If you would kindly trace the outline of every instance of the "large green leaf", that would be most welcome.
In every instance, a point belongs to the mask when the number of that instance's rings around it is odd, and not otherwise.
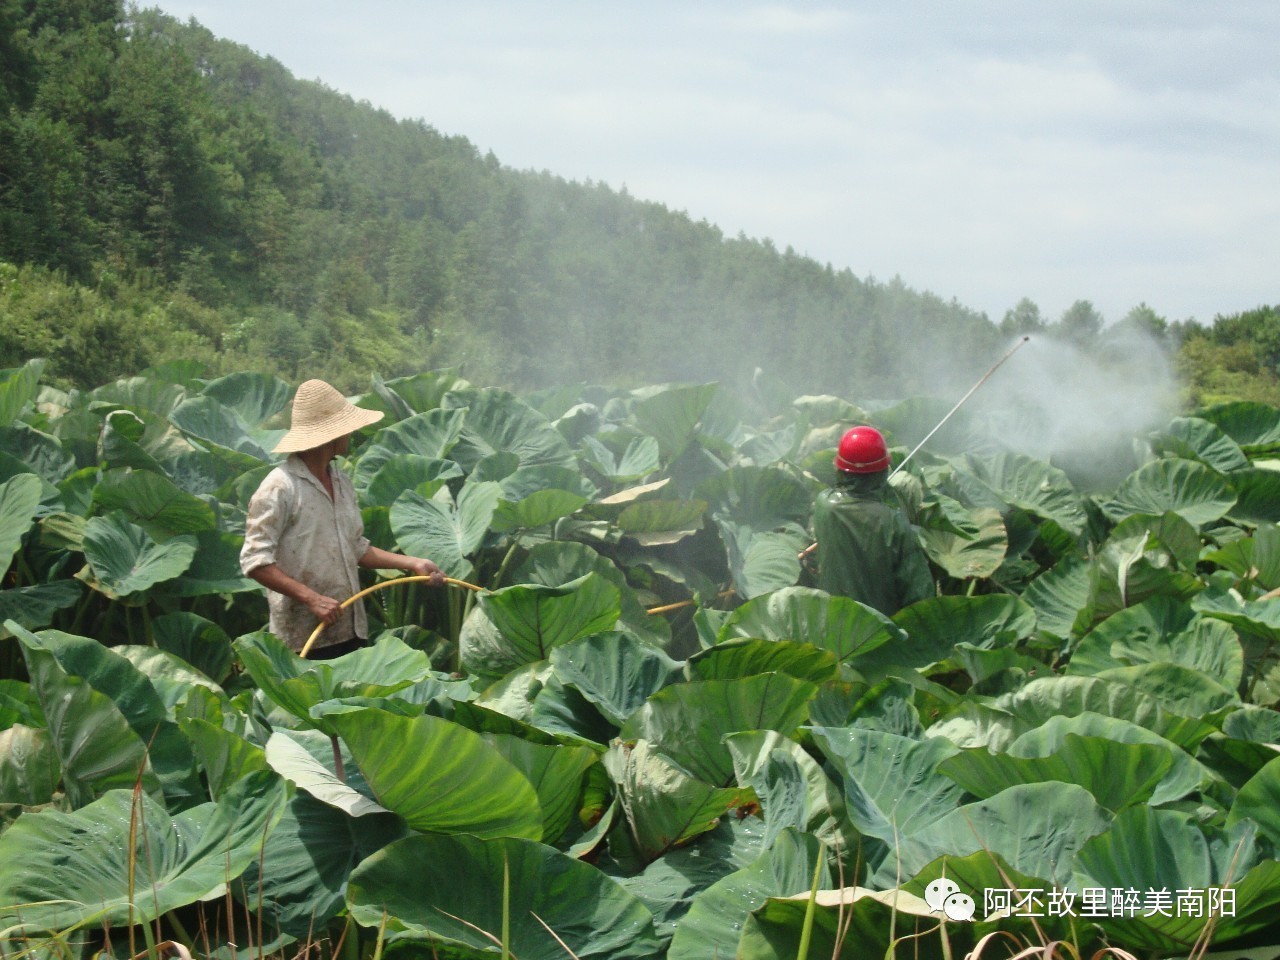
[[[832,596],[811,588],[789,587],[752,600],[733,611],[723,624],[718,635],[720,640],[736,637],[755,637],[771,640],[793,640],[807,642],[834,653],[842,663],[852,661],[886,644],[893,646],[905,642],[905,634],[887,617],[875,610],[846,597]]]
[[[903,839],[955,809],[964,793],[958,785],[938,772],[939,763],[957,752],[954,746],[940,737],[917,741],[889,733],[859,728],[823,728],[813,728],[813,735],[830,761],[843,776],[849,819],[858,832],[879,839],[892,849]]]
[[[813,884],[815,870],[824,852],[815,838],[793,830],[782,833],[754,863],[725,877],[698,894],[688,912],[678,924],[667,955],[668,960],[704,960],[711,957],[732,955],[743,924],[750,913],[772,896],[784,897],[808,890]],[[831,881],[829,868],[824,864],[819,875],[822,887],[827,887]]]
[[[12,558],[21,545],[22,539],[31,527],[41,499],[42,489],[39,478],[32,474],[19,474],[0,484],[0,575],[7,569]]]
[[[60,778],[59,761],[48,729],[15,724],[0,731],[0,804],[17,804],[27,806],[36,806],[48,803],[52,800]]]
[[[1139,744],[1154,747],[1168,756],[1171,762],[1170,771],[1159,783],[1150,797],[1150,802],[1153,806],[1178,800],[1203,787],[1212,777],[1208,769],[1188,753],[1164,738],[1129,721],[1086,711],[1074,716],[1056,716],[1019,736],[1008,745],[1007,751],[1010,756],[1028,758],[1045,758],[1054,756],[1061,750],[1068,736],[1102,738],[1116,744]]]
[[[1133,685],[1095,677],[1043,677],[1032,681],[1018,691],[997,698],[992,704],[995,708],[1008,714],[1015,720],[1018,735],[1057,716],[1072,716],[1089,711],[1130,721],[1162,736],[1190,751],[1214,731],[1214,727],[1200,718],[1200,712],[1181,714],[1163,705],[1160,698]]]
[[[626,576],[610,559],[584,543],[557,540],[540,543],[534,546],[509,578],[513,583],[542,585],[552,587],[566,587],[592,572],[606,579],[617,588],[620,605],[619,628],[631,633],[642,641],[657,646],[664,646],[670,641],[670,628],[663,618],[649,615],[628,583]],[[480,619],[488,621],[482,612]]]
[[[375,644],[331,661],[314,661],[301,658],[270,633],[261,632],[240,637],[233,645],[246,670],[265,695],[300,721],[304,727],[315,727],[330,735],[337,732],[329,721],[313,714],[313,708],[324,701],[351,697],[386,697],[426,678],[431,674],[430,660],[424,652],[410,648],[395,636],[385,636]]]
[[[9,619],[30,630],[39,629],[48,625],[58,611],[71,607],[81,598],[84,589],[78,580],[54,580],[49,583],[0,591],[0,624]],[[11,636],[5,627],[0,625],[0,640]]]
[[[1089,839],[1107,830],[1113,819],[1084,788],[1074,783],[1045,782],[1013,786],[990,798],[958,808],[902,836],[896,855],[882,867],[878,879],[893,882],[897,876],[914,876],[942,854],[962,856],[981,851],[998,855],[1015,870],[1055,885],[1064,885],[1071,881],[1074,857]]]
[[[1202,672],[1230,690],[1240,685],[1243,671],[1243,653],[1237,636],[1228,624],[1197,614],[1189,606],[1169,597],[1157,597],[1136,606],[1117,612],[1084,637],[1074,652],[1067,669],[1072,674],[1095,674],[1118,667],[1157,662],[1175,663]]]
[[[201,793],[188,742],[170,718],[165,703],[149,680],[128,660],[91,639],[53,631],[32,634],[10,622],[9,627],[18,637],[52,731],[55,727],[54,716],[59,717],[55,742],[63,762],[64,776],[78,783],[98,779],[94,764],[78,750],[94,743],[114,771],[110,786],[119,786],[131,762],[134,770],[140,769],[136,754],[137,743],[145,745],[145,753],[171,803],[179,809]],[[78,725],[96,722],[108,725],[119,742],[114,747],[98,728],[77,729]],[[114,717],[122,717],[134,736],[123,736]]]
[[[1251,776],[1255,775],[1280,753],[1280,713],[1270,708],[1250,705],[1246,705],[1224,717],[1222,725],[1223,739],[1210,743],[1210,749],[1217,748]]]
[[[583,791],[583,779],[589,767],[600,759],[595,750],[583,745],[549,745],[534,743],[513,734],[493,734],[487,738],[501,755],[526,777],[535,789],[543,817],[542,841],[549,844],[559,842],[578,810]]]
[[[1237,499],[1226,481],[1216,470],[1197,461],[1168,458],[1151,462],[1141,467],[1122,482],[1115,492],[1113,499],[1103,505],[1104,512],[1118,522],[1132,513],[1158,515],[1174,511],[1196,527],[1218,520],[1230,511]]]
[[[1059,638],[1068,638],[1074,633],[1076,623],[1089,601],[1091,580],[1090,565],[1081,559],[1069,556],[1031,582],[1022,595],[1022,600],[1035,609],[1039,628]]]
[[[183,660],[213,680],[220,682],[227,678],[232,666],[233,654],[230,638],[218,624],[194,613],[176,611],[156,618],[152,622],[152,636],[155,646]]]
[[[552,587],[539,584],[521,584],[480,595],[480,605],[509,646],[514,663],[529,663],[546,659],[553,649],[588,635],[613,629],[621,612],[618,587],[602,576],[594,572],[562,586]]]
[[[368,789],[358,769],[345,780],[338,777],[337,773],[317,757],[314,749],[317,745],[332,758],[332,744],[326,738],[322,744],[316,744],[314,731],[277,731],[271,734],[263,751],[263,763],[319,801],[356,818],[390,812],[356,786]]]
[[[442,399],[442,406],[448,409],[466,408],[464,424],[458,441],[450,455],[469,472],[485,457],[498,452],[510,452],[517,456],[522,466],[546,465],[571,467],[575,465],[573,454],[564,438],[546,418],[510,394],[498,389],[452,391]]]
[[[195,687],[202,687],[218,695],[224,693],[217,683],[181,658],[155,647],[138,644],[130,644],[111,647],[111,652],[126,660],[141,674],[145,676],[171,717]]]
[[[51,500],[54,493],[54,484],[62,484],[76,469],[76,457],[61,444],[57,438],[20,422],[11,426],[0,426],[0,451],[4,451],[4,476],[30,471],[44,481],[45,497]]]
[[[775,730],[791,735],[807,720],[809,703],[817,693],[817,685],[777,673],[726,680],[713,680],[671,685],[653,695],[624,725],[620,736],[645,740],[697,777],[722,787],[734,782],[732,756],[722,740],[727,733],[749,730]]]
[[[211,397],[227,408],[233,410],[242,422],[256,428],[280,414],[289,404],[293,391],[289,385],[277,377],[263,373],[246,371],[233,373],[208,382],[201,391],[202,395]],[[281,430],[277,432],[282,437],[285,431]]]
[[[1274,470],[1274,460],[1266,467],[1254,467],[1236,471],[1229,477],[1231,488],[1237,499],[1229,513],[1228,518],[1248,523],[1280,523],[1280,471]]]
[[[576,494],[587,500],[596,495],[597,489],[578,469],[557,465],[520,465],[516,456],[510,453],[502,453],[488,458],[478,467],[472,478],[476,480],[491,479],[499,481],[503,489],[503,498],[512,502],[518,502],[538,492],[556,490]],[[496,468],[493,477],[488,476],[485,466],[493,461]],[[512,468],[508,471],[506,466],[497,461],[509,461]]]
[[[1265,645],[1280,643],[1280,604],[1267,600],[1244,600],[1237,592],[1222,590],[1208,590],[1196,596],[1192,603],[1192,608],[1206,616],[1229,623],[1245,640],[1254,639]]]
[[[1199,460],[1222,474],[1249,467],[1249,461],[1238,443],[1217,425],[1200,417],[1180,417],[1174,419],[1157,438],[1156,445],[1162,450],[1176,457]]]
[[[105,414],[100,441],[101,457],[109,469],[128,468],[163,473],[165,469],[160,458],[162,451],[149,449],[143,443],[149,431],[153,436],[167,426],[172,431],[171,425],[155,416],[132,410],[115,410]]]
[[[404,457],[419,457],[431,461],[445,461],[461,435],[464,411],[435,409],[428,412],[415,415],[379,430],[374,439],[361,449],[355,472],[354,481],[359,490],[367,489],[376,475],[390,463]]]
[[[1203,719],[1207,724],[1218,725],[1226,715],[1242,704],[1238,691],[1226,687],[1201,671],[1177,664],[1159,661],[1112,668],[1097,675],[1111,682],[1128,685],[1142,694],[1151,696],[1167,710]]]
[[[703,500],[646,500],[630,504],[621,511],[616,520],[619,529],[646,547],[675,542],[694,532],[702,526],[702,516],[708,506]]]
[[[157,594],[166,597],[203,597],[215,594],[229,594],[261,591],[257,582],[241,574],[238,558],[243,541],[242,536],[216,531],[206,531],[196,535],[197,550],[194,560],[181,577],[165,581],[157,587]]]
[[[1121,541],[1131,541],[1146,535],[1148,554],[1157,549],[1163,551],[1183,570],[1194,571],[1199,563],[1202,546],[1201,537],[1198,529],[1177,513],[1167,512],[1159,516],[1136,514],[1128,517],[1116,524],[1108,540]]]
[[[140,781],[146,790],[159,791],[159,786],[150,767],[146,744],[130,727],[128,722],[111,698],[95,689],[82,678],[68,674],[53,655],[37,642],[24,646],[24,655],[33,688],[41,706],[61,772],[64,792],[73,806],[84,806],[100,795],[117,788],[130,789]],[[31,636],[11,620],[7,625],[21,640]]]
[[[535,529],[552,523],[575,512],[587,502],[585,497],[568,491],[555,489],[545,489],[536,491],[516,502],[500,498],[490,526],[497,532],[510,532]]]
[[[413,491],[403,493],[391,507],[390,518],[392,528],[402,549],[411,554],[431,558],[448,576],[464,580],[470,576],[473,568],[468,556],[479,548],[494,516],[501,494],[501,486],[494,482],[465,483],[455,500],[445,487],[430,500]]]
[[[710,504],[710,512],[719,529],[728,554],[729,565],[739,593],[749,598],[795,584],[801,572],[796,554],[808,544],[804,529],[812,508],[812,495],[808,488],[787,471],[774,467],[738,466],[723,472],[698,486],[697,495]]]
[[[609,632],[591,635],[555,648],[550,655],[551,666],[562,682],[576,689],[616,726],[620,726],[652,695],[678,678],[683,664],[673,660],[660,650],[641,643],[628,634]]]
[[[1032,634],[1036,621],[1034,611],[1019,598],[1003,595],[985,595],[970,597],[946,596],[929,599],[912,605],[893,616],[894,623],[907,634],[909,647],[925,647],[929,654],[943,653],[959,642],[986,649],[1009,645]]]
[[[159,583],[181,576],[193,562],[196,550],[196,539],[188,535],[176,536],[158,544],[144,529],[128,521],[121,512],[116,512],[105,516],[92,517],[85,525],[83,547],[91,572],[87,578],[89,585],[113,599],[132,598]]]
[[[224,405],[211,396],[195,396],[182,401],[169,415],[170,421],[187,436],[219,456],[239,465],[244,469],[250,469],[258,462],[270,462],[274,459],[270,452],[284,432],[259,430],[246,423],[235,409]]]
[[[1168,596],[1186,600],[1204,588],[1203,582],[1191,571],[1177,570],[1175,553],[1161,542],[1158,535],[1144,523],[1135,523],[1135,516],[1117,526],[1090,566],[1090,592],[1087,607],[1081,614],[1081,624],[1086,627],[1120,610],[1155,596]]]
[[[632,409],[633,416],[641,431],[657,439],[663,460],[668,462],[680,456],[697,435],[699,425],[718,389],[718,384],[708,384],[663,388],[639,400]]]
[[[1280,757],[1270,761],[1241,787],[1229,812],[1227,824],[1235,824],[1247,818],[1256,822],[1266,837],[1274,844],[1280,843]]]
[[[175,816],[145,794],[119,789],[70,814],[50,810],[22,817],[0,836],[0,861],[7,865],[0,873],[0,927],[30,931],[62,931],[84,926],[103,927],[148,922],[172,910],[219,893],[225,882],[238,876],[260,852],[264,841],[280,817],[288,795],[285,783],[273,774],[265,772],[249,776],[231,788],[217,804],[205,804]]]
[[[453,390],[465,390],[472,384],[458,376],[456,369],[439,369],[397,378],[384,382],[375,374],[373,380],[376,398],[388,407],[394,418],[400,419],[438,407],[446,394]],[[374,406],[375,396],[365,397],[362,405]]]
[[[479,837],[509,837],[542,838],[543,814],[535,791],[528,779],[477,733],[453,723],[433,716],[402,717],[376,708],[332,715],[330,719],[349,749],[379,803],[403,817],[416,830],[443,833],[466,833]]]
[[[930,559],[953,577],[960,579],[982,579],[992,576],[1005,560],[1009,545],[1009,539],[1003,519],[997,509],[981,508],[968,512],[967,525],[973,532],[957,533],[951,530],[928,527],[920,529],[919,537]]]
[[[839,664],[834,653],[811,644],[784,640],[766,640],[750,638],[734,638],[721,641],[709,648],[692,655],[687,662],[689,678],[696,680],[727,680],[777,672],[798,679],[820,684],[839,678]]]
[[[493,954],[507,929],[511,954],[525,960],[562,960],[566,956],[628,960],[654,957],[661,950],[649,911],[634,897],[595,868],[538,843],[514,839],[485,840],[466,836],[421,836],[395,842],[369,858],[352,873],[347,896],[351,917],[365,927],[387,930],[395,940],[420,940],[462,949],[466,957]],[[504,925],[504,902],[510,922]]]
[[[623,452],[617,456],[596,438],[588,436],[583,440],[583,455],[586,462],[600,472],[611,483],[626,483],[641,479],[656,471],[660,466],[660,447],[656,438],[648,436],[632,437]]]
[[[625,818],[630,841],[643,865],[713,829],[724,814],[754,801],[754,792],[748,789],[717,787],[693,776],[642,740],[632,744],[614,742],[604,757],[604,765],[615,787]]]
[[[789,827],[811,834],[828,845],[829,849],[847,852],[857,848],[860,838],[847,817],[842,788],[826,772],[821,764],[797,741],[775,731],[747,731],[727,735],[725,741],[731,752],[737,783],[752,787],[760,801],[766,826],[765,845],[769,846]]]
[[[806,538],[796,529],[785,531],[756,532],[745,528],[722,524],[722,536],[725,536],[737,591],[742,596],[752,598],[795,584],[800,576],[799,552],[805,544]]]
[[[1198,826],[1188,813],[1140,806],[1124,811],[1109,829],[1085,843],[1076,858],[1076,886],[1083,887],[1166,892],[1165,910],[1145,908],[1125,917],[1110,909],[1097,922],[1113,942],[1163,955],[1190,951],[1208,924],[1213,923],[1213,942],[1223,942],[1271,923],[1280,897],[1280,863],[1260,858],[1247,824],[1228,832]],[[1224,886],[1236,887],[1229,913],[1210,899]]]
[[[197,717],[187,717],[180,720],[181,728],[191,742],[193,750],[208,783],[210,796],[217,801],[232,785],[251,773],[269,769],[263,748],[248,740],[238,732],[216,724],[209,720]]]
[[[1280,449],[1280,410],[1273,406],[1256,402],[1241,401],[1221,404],[1199,411],[1198,416],[1214,424],[1250,454],[1270,453]]]
[[[1170,749],[1150,744],[1117,743],[1105,738],[1067,734],[1055,754],[1045,757],[1025,757],[994,753],[982,749],[966,750],[942,762],[937,769],[964,787],[967,792],[979,798],[987,798],[1012,785],[1055,781],[1077,784],[1088,790],[1102,807],[1112,811],[1149,800],[1172,766]]]
[[[193,534],[216,529],[218,519],[209,503],[182,490],[168,477],[147,470],[113,470],[105,473],[93,492],[94,502],[106,511],[121,510],[157,540],[164,540],[175,534]]]
[[[361,502],[389,508],[402,493],[411,490],[429,499],[442,487],[451,480],[462,480],[465,475],[459,465],[452,461],[413,454],[398,454],[385,461],[372,476],[365,488],[357,488]],[[360,465],[366,464],[366,456],[361,458]]]
[[[33,359],[27,361],[19,368],[4,371],[0,378],[0,426],[9,424],[19,418],[27,404],[33,401],[37,394],[40,377],[47,363],[46,359]]]
[[[119,405],[137,412],[141,411],[166,417],[188,396],[188,385],[160,375],[153,376],[149,374],[120,379],[96,388],[89,394],[92,406],[98,408],[104,405]]]
[[[361,861],[387,844],[407,835],[403,822],[392,814],[378,814],[357,820],[305,793],[292,797],[281,818],[269,836],[259,857],[255,858],[232,888],[251,915],[300,940],[313,936],[344,908],[348,877]]]
[[[1020,454],[1002,452],[988,457],[966,457],[964,462],[966,471],[1009,505],[1054,522],[1072,534],[1079,537],[1087,521],[1080,497],[1065,472],[1044,461]]]
[[[1262,524],[1257,527],[1252,536],[1233,540],[1216,550],[1206,552],[1203,559],[1207,562],[1216,564],[1229,570],[1242,580],[1251,581],[1266,592],[1280,586],[1280,526],[1272,524]]]
[[[698,893],[732,873],[751,865],[763,855],[765,848],[763,832],[757,817],[731,817],[722,820],[713,830],[698,837],[696,842],[669,851],[639,872],[623,876],[611,874],[625,889],[639,897],[653,913],[658,934],[665,944],[669,942],[678,922],[689,910],[692,900]],[[603,826],[618,810],[615,802],[601,822]],[[616,840],[616,831],[609,839]]]

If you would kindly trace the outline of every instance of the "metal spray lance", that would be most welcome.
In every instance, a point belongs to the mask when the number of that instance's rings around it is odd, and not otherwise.
[[[1004,363],[1019,349],[1030,340],[1030,335],[1024,335],[1022,339],[999,359],[973,386],[920,442],[908,454],[889,474],[890,479],[900,471],[904,466],[949,420],[994,373]]]

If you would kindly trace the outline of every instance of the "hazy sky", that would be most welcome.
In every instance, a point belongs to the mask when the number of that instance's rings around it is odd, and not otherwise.
[[[716,224],[729,236],[743,233],[882,281],[899,274],[908,285],[986,312],[995,322],[1024,295],[1053,320],[1076,299],[1089,299],[1111,321],[1143,301],[1171,320],[1231,313],[1280,300],[1280,8],[1276,0],[964,0],[868,0],[768,4],[659,0],[640,5],[584,0],[529,2],[406,0],[161,0],[159,8],[279,60],[293,73],[470,141],[512,167],[601,182]]]

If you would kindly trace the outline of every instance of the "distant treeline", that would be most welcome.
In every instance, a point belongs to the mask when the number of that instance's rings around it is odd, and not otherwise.
[[[155,11],[125,12],[119,0],[0,0],[0,367],[49,356],[51,379],[69,386],[100,383],[179,356],[203,359],[215,371],[254,369],[296,379],[318,374],[351,389],[366,389],[371,374],[388,377],[449,365],[478,380],[524,390],[563,382],[757,381],[756,372],[796,393],[832,393],[876,401],[923,393],[954,394],[994,361],[1012,335],[1046,333],[1104,352],[1136,328],[1179,355],[1195,401],[1240,395],[1275,402],[1280,313],[1268,307],[1206,326],[1167,322],[1144,305],[1110,328],[1084,299],[1050,323],[1025,299],[996,324],[984,314],[904,284],[860,278],[760,240],[726,236],[714,226],[603,185],[508,169],[470,143],[294,77],[278,62]]]

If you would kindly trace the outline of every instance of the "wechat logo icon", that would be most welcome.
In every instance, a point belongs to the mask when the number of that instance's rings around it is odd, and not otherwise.
[[[952,922],[966,922],[972,920],[975,912],[975,903],[972,897],[960,891],[957,884],[947,878],[940,878],[930,883],[926,888],[925,901],[933,912],[942,912]]]

